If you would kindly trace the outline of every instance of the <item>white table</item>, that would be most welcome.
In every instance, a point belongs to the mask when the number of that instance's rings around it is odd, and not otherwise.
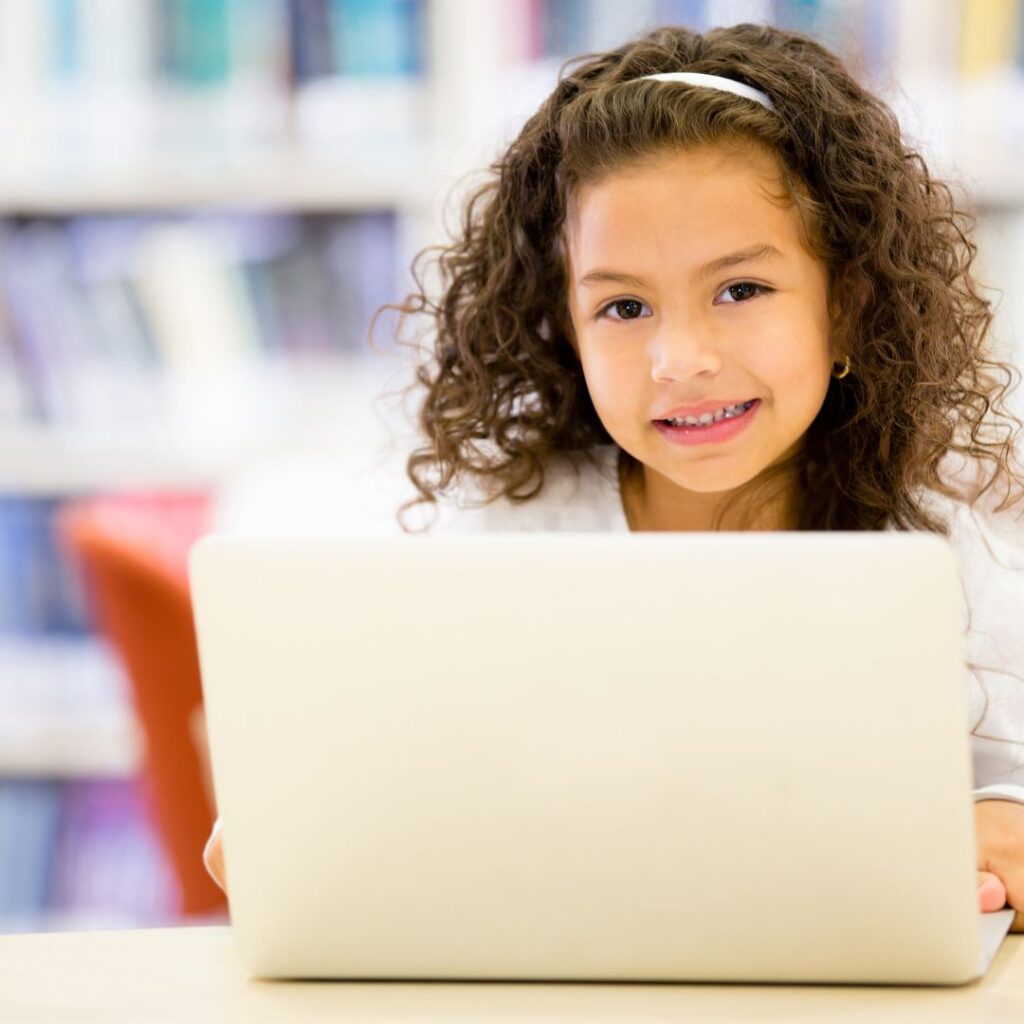
[[[542,1022],[564,1024],[580,1021],[825,1022],[896,1024],[900,1022],[1020,1024],[1024,1019],[1024,935],[1009,935],[984,980],[961,988],[931,989],[847,987],[591,984],[264,982],[248,980],[236,958],[228,927],[192,928],[0,936],[0,1020],[5,1023],[78,1021],[117,1022],[181,1021],[190,1024],[241,1022],[302,1021]]]

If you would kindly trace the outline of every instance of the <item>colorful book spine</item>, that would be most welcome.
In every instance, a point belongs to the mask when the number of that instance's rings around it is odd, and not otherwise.
[[[70,927],[152,926],[175,923],[179,898],[177,883],[160,847],[141,785],[138,780],[55,780],[0,778],[0,932],[39,930]]]
[[[1020,24],[1024,14],[1020,0],[972,0],[961,5],[961,30],[960,71],[966,77],[979,76],[1000,68],[1010,67],[1020,59],[1019,43],[1021,30]]]
[[[708,13],[706,0],[659,0],[658,4],[657,19],[659,23],[669,25],[682,25],[700,31],[708,27]]]
[[[158,19],[158,64],[168,78],[186,85],[200,87],[222,84],[227,81],[230,73],[230,0],[165,0],[155,8]]]
[[[331,0],[331,32],[335,69],[339,74],[361,76],[413,76],[423,72],[425,63],[423,50],[424,34],[424,0]]]
[[[544,54],[544,8],[546,0],[522,0],[512,6],[514,10],[511,22],[515,36],[509,58],[513,62],[526,62],[540,59]]]
[[[774,23],[784,28],[814,36],[821,35],[830,13],[830,0],[774,0],[772,14]]]
[[[267,355],[283,358],[364,353],[368,325],[377,307],[400,298],[397,220],[391,212],[334,216],[250,215],[186,218],[91,216],[14,225],[0,236],[0,339],[3,343],[4,388],[11,394],[7,424],[33,422],[119,435],[127,424],[159,425],[168,370],[179,377],[232,368]]]
[[[289,43],[291,79],[297,86],[335,72],[331,7],[331,0],[291,0],[288,7]]]
[[[584,53],[588,48],[588,33],[589,19],[588,0],[545,0],[542,9],[541,39],[542,57],[569,57]]]
[[[5,0],[6,14],[0,12],[0,28],[6,24],[43,41],[46,55],[42,73],[54,82],[74,83],[90,90],[94,78],[108,81],[141,74],[187,89],[207,92],[230,86],[236,80],[250,81],[261,76],[281,90],[329,75],[382,76],[413,76],[425,72],[428,0]]]
[[[1015,58],[1015,66],[1020,71],[1024,71],[1024,0],[1018,0],[1018,4],[1016,21]]]
[[[77,780],[65,784],[57,832],[53,838],[52,871],[47,899],[47,912],[68,923],[121,923],[139,926],[172,922],[179,900],[176,881],[159,845],[142,785],[135,779],[123,780]]]
[[[84,634],[89,630],[85,593],[78,570],[63,547],[56,533],[56,518],[62,504],[61,499],[8,494],[0,496],[0,632],[23,635]]]
[[[80,72],[80,58],[81,10],[76,0],[49,0],[50,55],[53,75],[58,79],[72,79]]]
[[[60,783],[48,780],[0,778],[0,930],[11,931],[30,930],[46,913],[49,909],[62,806],[62,788]]]
[[[339,324],[337,344],[341,351],[351,353],[366,352],[369,347],[368,331],[373,314],[378,307],[397,298],[397,241],[394,219],[390,214],[380,213],[340,219],[331,225],[326,254],[331,276],[331,305],[329,315],[331,322]],[[387,349],[392,347],[386,337],[375,335],[380,348]]]

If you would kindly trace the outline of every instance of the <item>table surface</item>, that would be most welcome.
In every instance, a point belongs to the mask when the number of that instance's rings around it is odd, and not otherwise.
[[[191,1022],[345,1021],[498,1022],[657,1021],[664,1022],[817,1021],[924,1022],[1019,1022],[1024,1020],[1024,935],[1009,935],[983,980],[958,988],[637,984],[314,982],[249,981],[236,957],[229,927],[191,928],[13,935],[0,937],[0,1019],[7,1024],[36,1021]]]

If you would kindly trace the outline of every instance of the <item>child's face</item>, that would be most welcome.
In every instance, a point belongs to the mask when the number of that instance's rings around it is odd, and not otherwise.
[[[704,148],[667,155],[579,190],[567,230],[569,307],[584,375],[595,409],[611,437],[643,465],[647,480],[693,492],[724,492],[740,486],[795,449],[824,402],[832,366],[826,266],[802,247],[797,209],[773,203],[765,190],[782,193],[773,157],[757,150],[731,151]],[[744,416],[726,418],[715,427],[669,427],[660,418],[700,405],[713,409],[758,400]],[[769,245],[780,253],[701,273],[703,267],[732,253]],[[592,280],[597,270],[632,276],[636,281]]]

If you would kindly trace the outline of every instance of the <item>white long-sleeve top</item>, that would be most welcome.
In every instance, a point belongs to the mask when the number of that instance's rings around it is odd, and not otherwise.
[[[965,598],[965,652],[969,670],[971,747],[976,799],[1007,799],[1024,804],[1024,522],[1020,505],[998,514],[988,500],[974,507],[937,498],[932,506],[950,525],[949,540],[958,557]],[[398,475],[382,476],[364,466],[354,473],[335,460],[312,458],[263,470],[238,480],[220,496],[215,515],[216,529],[246,533],[285,532],[319,536],[354,532],[398,533],[394,511],[409,493],[408,486],[397,487]],[[593,450],[594,463],[580,457],[555,459],[546,470],[544,487],[537,496],[520,504],[504,498],[477,508],[478,491],[442,503],[432,533],[535,531],[628,532],[618,481],[618,447],[610,444]]]
[[[989,502],[973,509],[964,504],[936,498],[930,504],[950,522],[950,541],[958,556],[965,598],[965,653],[969,667],[971,744],[976,799],[1004,798],[1024,803],[1024,528],[1019,507],[1012,512],[994,513]],[[595,450],[596,466],[578,457],[554,463],[538,496],[522,504],[503,499],[479,508],[465,508],[455,501],[441,511],[437,532],[515,531],[585,531],[620,532],[629,530],[619,489],[617,468],[618,448],[612,444]]]

